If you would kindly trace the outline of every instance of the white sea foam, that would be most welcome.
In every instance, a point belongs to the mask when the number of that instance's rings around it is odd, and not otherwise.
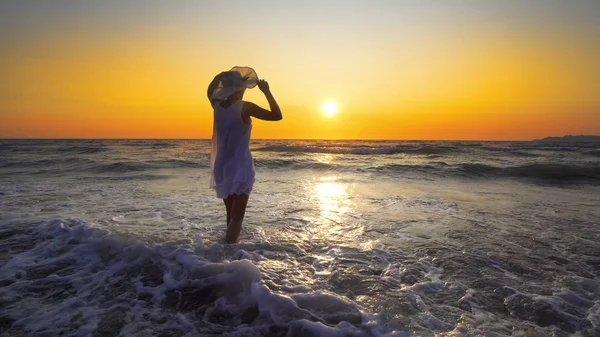
[[[273,327],[320,336],[341,336],[350,331],[357,335],[380,335],[360,328],[364,318],[361,308],[355,303],[332,293],[317,292],[292,295],[277,294],[261,283],[261,272],[251,260],[244,259],[212,264],[188,249],[163,245],[150,245],[132,238],[118,239],[107,232],[94,229],[80,221],[55,221],[34,225],[30,228],[35,246],[14,255],[0,270],[2,276],[12,275],[10,284],[0,299],[5,303],[4,314],[10,317],[16,330],[36,334],[72,333],[83,336],[98,329],[106,329],[107,319],[116,327],[114,332],[142,333],[150,318],[165,322],[175,320],[180,323],[176,329],[182,333],[201,334],[202,330],[219,326],[228,328],[228,332],[235,332],[238,327],[245,329],[254,326],[257,332]],[[251,254],[239,251],[232,255],[238,259]],[[194,318],[200,309],[205,313],[201,322]],[[113,312],[121,312],[120,317],[114,317]],[[162,313],[156,313],[159,308],[165,309]]]

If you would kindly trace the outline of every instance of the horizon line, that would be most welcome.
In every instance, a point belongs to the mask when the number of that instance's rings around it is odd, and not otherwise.
[[[600,135],[565,135],[561,136],[549,136],[525,140],[505,139],[425,139],[399,139],[351,138],[280,138],[252,138],[251,140],[280,140],[289,141],[293,140],[318,141],[455,141],[474,142],[478,141],[491,142],[526,142],[538,140],[546,138],[560,138],[568,136],[595,136],[600,137]],[[7,137],[0,137],[0,140],[211,140],[211,138],[155,138],[151,137],[131,138],[109,137],[102,138],[90,137],[91,138],[83,137]]]

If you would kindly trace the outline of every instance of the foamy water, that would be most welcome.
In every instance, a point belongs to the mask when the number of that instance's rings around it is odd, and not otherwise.
[[[221,245],[226,225],[223,204],[209,188],[209,141],[199,140],[46,140],[30,141],[2,140],[0,148],[0,334],[61,336],[185,336],[540,336],[600,336],[600,147],[593,144],[466,142],[253,141],[252,147],[257,175],[239,244]]]

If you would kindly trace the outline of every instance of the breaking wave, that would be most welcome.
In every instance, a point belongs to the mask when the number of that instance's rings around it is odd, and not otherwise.
[[[358,305],[347,298],[323,291],[285,294],[276,293],[261,282],[261,272],[253,262],[244,258],[252,255],[240,249],[232,255],[233,260],[211,261],[204,257],[219,246],[187,245],[149,244],[134,238],[96,229],[79,220],[53,220],[36,224],[4,227],[0,232],[0,237],[4,243],[10,242],[10,258],[5,253],[0,261],[0,302],[3,308],[0,323],[8,335],[87,335],[91,333],[105,335],[139,335],[151,332],[161,335],[220,335],[232,333],[242,335],[319,336],[381,336],[378,325],[369,319]]]

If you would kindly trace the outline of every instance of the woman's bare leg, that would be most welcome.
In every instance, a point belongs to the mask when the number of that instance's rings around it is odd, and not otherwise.
[[[234,243],[236,242],[241,231],[241,229],[249,196],[248,194],[234,195],[229,196],[232,197],[231,214],[230,223],[229,221],[225,239],[225,243]]]
[[[231,211],[232,199],[232,195],[227,196],[229,197],[223,199],[224,202],[226,207],[226,225],[229,226],[229,224],[231,217]]]

